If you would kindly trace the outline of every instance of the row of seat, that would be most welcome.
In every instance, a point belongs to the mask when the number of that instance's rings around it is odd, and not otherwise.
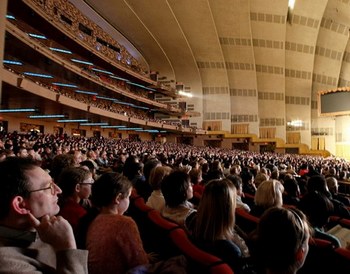
[[[159,212],[146,205],[143,198],[134,193],[131,195],[131,201],[128,213],[136,222],[138,224],[142,240],[146,251],[158,254],[160,260],[165,260],[178,255],[184,255],[187,259],[189,272],[192,273],[227,274],[233,274],[233,270],[219,258],[200,249],[191,242],[186,232],[177,224],[163,218]]]
[[[161,259],[166,259],[178,255],[183,254],[193,262],[197,271],[201,267],[200,273],[232,273],[231,268],[220,259],[197,248],[189,239],[186,232],[177,224],[169,221],[162,217],[160,213],[146,205],[143,198],[134,193],[132,196],[132,201],[129,214],[133,217],[140,227],[140,232],[147,251],[152,251],[161,254]],[[304,265],[298,272],[302,274],[311,273],[323,273],[327,274],[332,273],[350,273],[350,251],[344,248],[334,248],[330,242],[323,240],[311,238],[309,244],[309,252]],[[257,227],[259,220],[260,219],[248,213],[242,209],[236,209],[236,223],[242,230],[248,234]],[[350,228],[350,220],[332,217],[333,221],[336,221],[346,227]]]

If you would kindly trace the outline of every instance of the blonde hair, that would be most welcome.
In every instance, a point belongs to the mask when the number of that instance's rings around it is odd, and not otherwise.
[[[282,196],[284,189],[283,185],[278,180],[272,179],[271,180],[267,180],[261,183],[257,189],[254,199],[255,204],[262,207],[266,209],[274,206],[278,206],[279,207],[283,205],[283,201]]]
[[[212,242],[219,239],[232,239],[235,222],[234,216],[236,207],[236,188],[230,180],[226,179],[217,179],[215,180],[211,180],[206,186],[198,208],[196,223],[194,230],[194,237],[197,239]]]
[[[151,186],[153,190],[159,190],[161,187],[161,182],[163,181],[164,177],[168,176],[171,172],[172,170],[170,167],[166,166],[157,166],[151,170],[149,179],[149,183]]]

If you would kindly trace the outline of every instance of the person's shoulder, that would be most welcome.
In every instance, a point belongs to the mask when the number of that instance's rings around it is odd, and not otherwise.
[[[127,216],[123,215],[116,215],[115,221],[120,227],[122,226],[126,226],[128,227],[133,226],[137,226],[135,221],[134,221],[132,217]]]
[[[39,265],[42,266],[44,265],[38,261],[29,254],[33,254],[29,249],[10,246],[0,247],[0,273],[14,273],[15,271],[23,273],[32,273],[36,272]],[[51,268],[48,265],[47,268]],[[50,269],[53,270],[53,268]]]

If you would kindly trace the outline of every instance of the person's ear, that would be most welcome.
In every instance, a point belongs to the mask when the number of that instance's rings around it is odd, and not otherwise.
[[[304,259],[305,253],[305,249],[304,247],[300,247],[297,251],[296,256],[296,260],[298,261],[302,261]]]
[[[19,214],[24,215],[28,214],[27,204],[22,196],[15,196],[13,199],[11,204],[14,211]]]
[[[75,189],[76,192],[80,192],[80,188],[81,188],[80,184],[76,184]]]
[[[115,203],[119,205],[121,199],[122,201],[123,198],[121,192],[120,194],[119,192],[115,199]]]

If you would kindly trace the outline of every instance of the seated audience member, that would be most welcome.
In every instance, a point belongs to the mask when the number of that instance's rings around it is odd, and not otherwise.
[[[244,194],[242,190],[242,181],[240,177],[234,175],[230,175],[226,177],[229,180],[233,183],[236,189],[236,208],[241,208],[248,212],[250,212],[250,208],[248,204],[247,204],[242,201],[242,197],[244,197]]]
[[[316,176],[320,176],[320,174],[313,164],[309,164],[308,169],[308,171],[307,176],[310,177]]]
[[[65,168],[74,167],[74,156],[71,154],[59,154],[61,155],[56,155],[53,159],[50,169],[50,176],[53,178],[54,182],[58,182],[58,177],[59,179],[60,174]]]
[[[161,213],[164,217],[172,221],[177,223],[187,229],[186,220],[189,215],[196,211],[193,204],[187,201],[193,197],[193,191],[189,176],[187,173],[179,171],[174,171],[164,179],[161,185],[161,189],[164,196],[165,202],[166,205]]]
[[[91,172],[92,176],[92,177],[95,181],[98,178],[97,171],[95,167],[91,161],[87,160],[80,162],[80,166],[83,167],[89,168],[87,169]]]
[[[208,174],[210,169],[209,167],[209,163],[208,162],[204,162],[201,166],[202,175],[203,181],[204,186],[209,180]]]
[[[133,186],[136,186],[136,184],[146,184],[145,179],[143,172],[144,164],[140,162],[139,161],[138,157],[131,155],[131,156],[127,158],[123,169],[123,174],[132,182]]]
[[[193,186],[193,192],[195,192],[199,194],[200,195],[202,195],[204,190],[204,186],[202,183],[202,173],[201,169],[197,168],[199,169],[193,169],[189,172],[190,178],[190,180]]]
[[[26,147],[20,146],[16,148],[14,152],[17,157],[21,157],[25,158],[28,157],[29,153],[28,155],[27,149]]]
[[[252,173],[251,172],[247,170],[243,170],[241,174],[242,182],[242,186],[244,194],[245,193],[250,194],[254,196],[255,194],[257,189],[254,181],[254,177]]]
[[[161,212],[165,206],[165,202],[164,197],[161,191],[161,184],[164,178],[170,174],[172,170],[170,167],[164,166],[157,166],[150,172],[149,182],[153,190],[153,191],[145,204]]]
[[[324,174],[325,178],[331,177],[335,177],[333,178],[337,177],[337,170],[333,167],[329,167],[328,174],[325,175]]]
[[[350,200],[347,196],[343,195],[338,192],[339,185],[338,184],[338,180],[334,177],[327,177],[326,180],[327,185],[330,193],[331,193],[333,199],[337,200],[344,204],[346,206],[350,206]]]
[[[291,174],[292,176],[296,176],[297,174],[295,171],[294,167],[292,165],[288,165],[286,171],[287,174]]]
[[[150,173],[153,168],[157,166],[161,166],[161,162],[155,158],[150,158],[152,159],[147,160],[143,168],[143,178],[134,182],[133,186],[137,191],[137,193],[147,201],[152,192],[153,191],[149,182]]]
[[[94,181],[92,178],[92,174],[87,169],[80,167],[71,167],[63,170],[59,178],[58,183],[62,191],[62,193],[59,198],[60,210],[59,214],[67,220],[71,225],[75,233],[77,232],[77,228],[78,224],[80,218],[86,214],[85,208],[80,204],[82,200],[90,198],[91,192],[91,187]]]
[[[236,164],[237,165],[233,165],[230,170],[230,174],[233,175],[235,175],[240,176],[241,172],[242,171],[241,166],[240,166]]]
[[[92,202],[100,211],[96,218],[92,222],[89,226],[86,239],[86,247],[89,252],[88,265],[90,274],[101,273],[124,273],[134,267],[148,263],[148,258],[146,253],[143,248],[138,228],[132,218],[123,215],[129,206],[129,199],[132,188],[132,184],[127,178],[116,173],[105,173],[98,178],[92,187]]]
[[[87,273],[87,262],[88,252],[84,250],[77,250],[72,228],[64,218],[55,216],[59,211],[59,207],[57,203],[57,195],[61,193],[61,189],[53,182],[49,174],[42,169],[31,158],[22,158],[12,157],[0,163],[0,172],[1,176],[0,191],[0,273]]]
[[[100,169],[99,168],[99,167],[96,161],[97,161],[97,155],[95,151],[91,149],[87,151],[87,160],[92,162],[96,170]]]
[[[300,191],[298,183],[294,178],[289,178],[284,181],[284,187],[285,191],[283,194],[283,204],[297,206],[300,201]]]
[[[282,184],[277,180],[275,180],[271,179],[263,182],[260,184],[255,194],[254,201],[254,205],[251,210],[250,214],[255,215],[253,216],[260,217],[264,212],[264,211],[271,207],[282,207],[283,203],[283,199],[282,197],[284,190],[284,188]]]
[[[245,262],[244,258],[249,257],[249,251],[243,239],[238,235],[234,229],[235,225],[236,193],[236,189],[231,181],[227,179],[211,180],[206,186],[195,217],[193,222],[195,222],[192,235],[195,243],[197,245],[204,250],[222,259],[225,263],[229,264],[235,273],[241,273]]]
[[[303,265],[309,249],[308,243],[310,236],[310,228],[303,213],[296,209],[288,209],[280,207],[273,207],[265,211],[261,218],[256,231],[253,237],[252,257],[256,260],[259,267],[265,270],[264,273],[275,274],[296,274],[297,272]]]
[[[328,223],[330,215],[333,215],[334,209],[332,202],[327,198],[325,194],[320,192],[314,191],[308,193],[304,195],[299,204],[299,209],[302,210],[307,217],[309,222],[312,227],[314,231],[313,237],[329,241],[333,244],[335,248],[340,247],[340,241],[334,236],[326,232],[326,227]]]
[[[99,152],[99,156],[97,157],[96,162],[98,165],[99,166],[104,168],[108,168],[109,166],[109,164],[107,156],[107,151],[103,149]]]
[[[271,173],[271,174],[270,178],[275,180],[279,180],[280,178],[280,173],[278,169],[276,167]]]
[[[139,159],[138,157],[134,155],[130,155],[127,159],[126,157],[125,163],[123,169],[123,175],[129,179],[131,182],[136,174],[135,168],[138,166],[135,164],[139,163]]]
[[[307,163],[303,162],[305,163],[302,163],[299,169],[298,175],[304,177],[302,176],[307,176],[309,171],[308,168],[308,167]]]
[[[228,161],[225,161],[224,164],[223,172],[225,178],[226,177],[230,174],[230,170],[231,170],[232,163]]]
[[[208,177],[207,180],[209,181],[213,179],[220,179],[224,178],[224,175],[221,164],[219,160],[215,160],[211,165],[208,173]]]
[[[267,174],[267,170],[266,173],[262,172],[258,172],[254,179],[254,183],[257,188],[258,188],[259,185],[263,182],[269,179],[269,176]],[[263,171],[267,169],[265,168],[260,169]]]
[[[325,177],[321,175],[316,175],[310,177],[307,182],[307,192],[312,192],[317,191],[327,196],[332,203],[334,208],[334,215],[349,219],[350,219],[350,212],[343,203],[333,198],[332,197],[327,185]]]

